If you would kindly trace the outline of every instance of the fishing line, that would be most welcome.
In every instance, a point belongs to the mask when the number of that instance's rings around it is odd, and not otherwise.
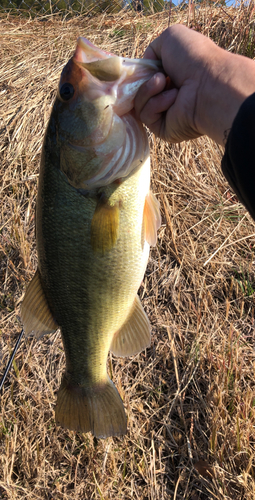
[[[2,391],[3,385],[4,383],[11,366],[14,359],[14,357],[16,353],[21,341],[24,334],[24,329],[22,329],[20,333],[14,348],[4,373],[0,384],[0,392]]]

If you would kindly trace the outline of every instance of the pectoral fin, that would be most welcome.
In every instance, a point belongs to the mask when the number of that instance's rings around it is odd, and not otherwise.
[[[144,220],[145,240],[152,246],[156,246],[157,236],[157,231],[161,225],[160,205],[158,201],[154,195],[150,190],[145,199],[144,212],[143,217],[144,215]]]
[[[52,316],[44,293],[42,289],[39,271],[37,270],[33,278],[29,284],[23,301],[21,305],[21,317],[26,337],[29,335],[34,335],[38,340],[42,335],[54,332],[58,327],[58,326]]]
[[[127,320],[120,330],[115,334],[111,344],[110,350],[114,355],[124,357],[136,354],[143,350],[151,344],[151,329],[149,321],[138,296],[136,296],[132,310]]]
[[[111,206],[108,202],[103,196],[98,202],[97,206],[92,219],[91,226],[91,242],[93,250],[103,254],[113,248],[116,243],[119,233],[119,208],[118,204]]]

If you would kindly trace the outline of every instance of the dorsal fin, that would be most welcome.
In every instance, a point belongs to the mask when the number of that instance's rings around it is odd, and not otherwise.
[[[127,320],[119,331],[114,336],[110,348],[111,352],[115,355],[124,357],[136,354],[140,352],[150,345],[151,341],[151,329],[149,321],[138,296],[136,296],[132,310]]]
[[[58,327],[58,326],[53,318],[41,285],[41,281],[38,269],[28,286],[25,296],[21,305],[21,317],[26,337],[29,335],[34,335],[38,340],[42,335],[54,332]]]

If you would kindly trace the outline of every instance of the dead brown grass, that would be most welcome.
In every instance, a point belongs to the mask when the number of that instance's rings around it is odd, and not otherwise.
[[[110,438],[104,441],[56,427],[53,408],[64,364],[63,346],[58,332],[37,342],[26,340],[21,345],[1,398],[0,445],[0,499],[134,499],[140,500],[181,499],[253,500],[255,496],[254,289],[255,224],[230,190],[220,171],[222,150],[206,137],[179,145],[168,145],[150,136],[153,173],[153,188],[161,202],[163,223],[159,233],[158,246],[152,252],[140,293],[153,327],[152,347],[138,356],[123,360],[110,357],[109,366],[128,413],[128,434],[124,439]],[[60,71],[72,53],[77,36],[84,35],[103,48],[129,57],[140,57],[151,39],[158,35],[168,24],[168,15],[164,13],[144,18],[124,14],[113,17],[79,18],[64,23],[55,17],[46,21],[5,18],[0,19],[1,59],[0,68],[1,234],[1,365],[3,370],[20,329],[19,306],[24,291],[36,268],[34,229],[34,214],[39,164],[43,135],[54,98]],[[252,6],[240,9],[203,7],[195,12],[172,11],[171,21],[192,25],[226,48],[254,57],[254,15]]]

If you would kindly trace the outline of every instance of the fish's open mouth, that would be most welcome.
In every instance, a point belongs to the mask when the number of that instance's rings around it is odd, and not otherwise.
[[[120,79],[124,71],[129,76],[135,73],[136,75],[136,79],[140,79],[141,75],[137,74],[145,70],[147,74],[147,76],[151,69],[154,75],[156,69],[163,72],[161,61],[158,61],[146,59],[131,59],[117,56],[113,54],[97,48],[89,41],[85,38],[79,37],[77,41],[77,47],[74,56],[74,61],[80,66],[87,69],[92,75],[103,81],[115,81]]]

